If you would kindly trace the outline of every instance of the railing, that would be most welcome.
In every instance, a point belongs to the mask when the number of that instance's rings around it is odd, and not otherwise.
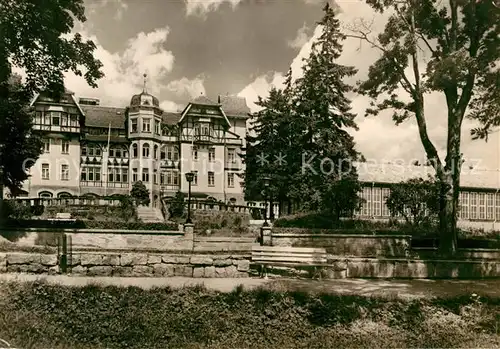
[[[121,204],[120,198],[110,197],[105,198],[82,196],[74,196],[76,197],[53,198],[20,198],[14,199],[18,202],[28,206],[36,206],[40,205],[45,206],[111,206],[117,206]]]
[[[107,185],[108,188],[129,188],[129,183],[127,182],[108,182]]]
[[[226,169],[237,170],[241,168],[241,164],[235,161],[225,162],[225,167]]]
[[[205,135],[197,134],[199,135],[194,135],[194,142],[201,143],[212,143],[213,141],[213,137],[210,135]]]
[[[103,186],[103,182],[101,181],[80,181],[80,186],[87,187],[101,187]]]
[[[66,126],[58,125],[60,126],[50,125],[36,124],[32,126],[34,130],[48,131],[63,132],[79,133],[80,131],[80,127],[78,126]]]

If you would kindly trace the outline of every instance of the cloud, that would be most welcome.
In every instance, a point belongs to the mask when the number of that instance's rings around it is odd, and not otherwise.
[[[183,106],[171,101],[166,100],[161,102],[160,103],[160,109],[161,107],[164,111],[171,112],[177,112],[182,110],[183,108]]]
[[[368,159],[393,161],[398,160],[409,161],[413,159],[425,160],[425,153],[419,137],[417,125],[415,120],[409,120],[398,126],[394,124],[391,112],[384,112],[378,116],[364,117],[365,109],[370,105],[370,100],[366,97],[353,94],[352,99],[353,112],[358,115],[357,120],[359,131],[352,131],[358,148]],[[493,135],[490,141],[486,144],[482,141],[472,141],[469,133],[474,124],[468,120],[464,120],[462,131],[462,151],[465,158],[475,161],[479,161],[481,167],[500,168],[500,132]],[[443,162],[446,152],[447,124],[447,111],[446,102],[442,94],[438,93],[425,95],[425,104],[427,127],[430,138],[435,145]],[[338,63],[356,67],[359,73],[346,81],[352,84],[359,80],[366,79],[370,65],[374,63],[380,54],[378,50],[365,43],[361,43],[358,39],[349,38],[344,41],[344,49]],[[383,30],[386,22],[387,14],[375,14],[367,3],[344,1],[339,3],[341,10],[338,16],[345,30],[350,25],[361,18],[373,23],[372,28],[373,35]],[[278,85],[275,81],[283,80],[283,74],[276,72],[271,76],[260,76],[243,89],[239,95],[247,98],[247,102],[253,113],[260,109],[255,104],[259,96],[266,97],[271,87]],[[303,59],[309,56],[313,42],[321,35],[321,27],[316,27],[313,34],[306,43],[302,45],[299,52],[290,65],[292,69],[292,80],[302,76]],[[422,67],[427,57],[423,56],[421,63]],[[406,92],[400,91],[402,96],[407,96]],[[308,2],[317,2],[314,0],[304,0]]]
[[[310,32],[310,28],[304,23],[304,24],[297,32],[296,36],[293,40],[289,40],[288,42],[288,46],[295,49],[301,49],[309,40],[311,36],[309,33]]]
[[[206,16],[210,12],[215,11],[224,3],[230,3],[234,11],[235,7],[243,0],[184,0],[186,4],[186,13],[188,16],[192,15],[196,15],[202,17]]]
[[[98,81],[98,88],[94,89],[88,86],[84,79],[71,73],[66,74],[65,82],[68,89],[73,90],[77,96],[94,97],[101,99],[101,104],[118,106],[128,104],[132,95],[141,91],[143,87],[143,74],[148,73],[147,86],[148,92],[157,95],[164,86],[163,79],[172,70],[175,60],[172,53],[164,48],[167,41],[169,30],[167,26],[148,33],[140,32],[135,37],[128,40],[126,50],[122,53],[111,53],[101,45],[96,37],[83,32],[84,38],[93,40],[97,47],[94,56],[103,63],[103,70],[105,77]]]
[[[201,95],[206,95],[206,91],[204,85],[204,79],[201,75],[191,80],[185,77],[171,82],[165,87],[170,91],[174,92],[177,96],[182,97],[186,99],[193,99]]]
[[[254,103],[258,101],[258,97],[266,98],[271,87],[284,88],[285,77],[283,73],[279,72],[271,72],[266,75],[258,76],[253,82],[246,86],[243,90],[238,93],[238,96],[246,98],[247,104],[252,112],[256,112],[262,108]]]
[[[123,14],[127,11],[129,5],[123,1],[125,0],[99,0],[101,1],[88,0],[85,6],[88,15],[92,15],[98,11],[103,8],[110,7],[116,11],[114,17],[115,20],[119,21],[123,18]]]

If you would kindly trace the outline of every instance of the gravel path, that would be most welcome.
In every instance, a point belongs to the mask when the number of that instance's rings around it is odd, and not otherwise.
[[[288,291],[297,290],[311,292],[320,292],[344,294],[353,294],[369,296],[383,296],[409,298],[420,297],[445,297],[461,295],[470,295],[474,293],[484,296],[500,297],[500,280],[386,280],[352,279],[323,280],[295,279],[223,278],[189,278],[179,277],[163,278],[107,277],[90,277],[59,275],[44,276],[29,274],[0,274],[0,281],[10,281],[25,282],[43,280],[47,282],[72,286],[81,286],[92,284],[123,286],[134,286],[146,289],[153,287],[166,287],[179,288],[185,286],[203,285],[209,289],[222,292],[229,292],[241,284],[246,289],[252,289],[262,287],[275,290]]]

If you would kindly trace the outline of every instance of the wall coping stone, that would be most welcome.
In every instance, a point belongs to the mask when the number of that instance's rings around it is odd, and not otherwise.
[[[9,228],[4,231],[23,231],[34,232],[73,233],[77,234],[80,233],[112,234],[118,234],[155,235],[171,235],[184,236],[186,233],[179,231],[174,231],[152,230],[142,230],[112,229],[79,229],[57,228],[15,228],[11,229]]]
[[[332,234],[326,233],[322,234],[300,233],[280,233],[272,232],[273,239],[276,238],[285,238],[298,237],[302,238],[307,237],[335,238],[374,238],[385,239],[389,238],[398,239],[410,239],[413,237],[410,235],[390,235],[392,234],[384,235],[357,234]]]

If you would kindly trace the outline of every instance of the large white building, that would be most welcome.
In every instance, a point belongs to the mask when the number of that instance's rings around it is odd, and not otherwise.
[[[77,99],[72,92],[67,91],[59,101],[42,94],[38,95],[32,103],[36,111],[34,128],[42,133],[44,141],[43,153],[30,170],[30,178],[22,185],[28,197],[39,197],[90,196],[99,197],[130,193],[133,182],[142,181],[150,191],[151,206],[159,207],[161,198],[174,196],[178,191],[187,193],[189,187],[184,174],[192,170],[195,174],[192,189],[193,196],[216,199],[228,203],[243,204],[243,190],[240,175],[244,170],[240,155],[245,148],[246,122],[250,111],[244,98],[220,95],[215,103],[203,95],[189,103],[182,112],[166,112],[160,108],[158,99],[145,91],[133,96],[127,108],[107,107],[99,105],[99,100],[86,98]]]

